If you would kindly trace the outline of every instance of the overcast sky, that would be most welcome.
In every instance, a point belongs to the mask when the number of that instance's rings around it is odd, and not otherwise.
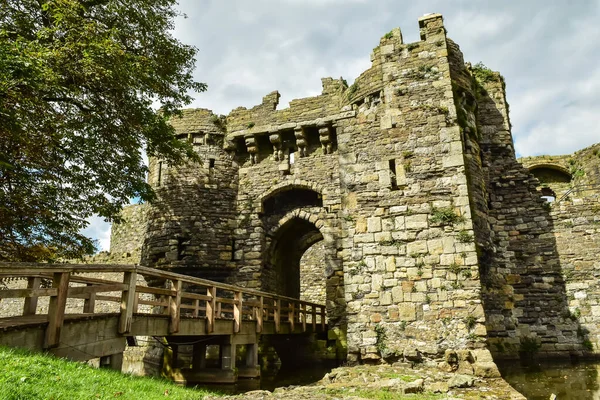
[[[384,34],[396,26],[401,28],[405,43],[419,41],[418,16],[434,12],[443,14],[448,36],[460,45],[466,61],[481,62],[505,76],[514,139],[518,156],[569,153],[600,141],[600,0],[505,0],[499,1],[463,0],[180,0],[180,8],[188,16],[177,20],[175,34],[181,41],[198,47],[196,79],[208,84],[208,91],[196,95],[191,107],[204,107],[224,115],[237,106],[251,107],[260,103],[263,96],[276,89],[282,95],[279,108],[284,108],[291,99],[320,94],[322,77],[343,77],[350,83],[370,65],[369,55]],[[109,250],[109,226],[95,219],[85,232],[100,240],[101,248]]]

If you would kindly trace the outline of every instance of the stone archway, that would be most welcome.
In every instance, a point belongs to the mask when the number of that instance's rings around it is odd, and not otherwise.
[[[266,282],[269,287],[267,289],[276,293],[296,298],[301,298],[301,275],[301,264],[302,258],[305,253],[310,247],[323,240],[323,236],[319,229],[314,224],[307,220],[297,217],[290,218],[276,230],[275,234],[271,239],[265,259],[265,270],[272,270],[272,278],[270,282]]]
[[[261,280],[263,290],[318,303],[326,304],[330,326],[345,326],[345,305],[342,264],[337,255],[337,214],[329,211],[323,204],[323,195],[308,183],[301,185],[296,182],[286,187],[278,187],[261,198],[260,217],[264,231]]]

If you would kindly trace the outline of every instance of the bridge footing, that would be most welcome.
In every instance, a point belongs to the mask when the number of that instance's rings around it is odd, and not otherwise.
[[[121,372],[123,365],[123,352],[100,357],[100,362],[99,364],[100,368],[109,368]]]
[[[239,379],[260,378],[260,367],[258,363],[258,339],[256,335],[218,335],[220,336],[179,337],[175,336],[166,338],[169,345],[164,351],[162,375],[180,384],[223,384],[236,383]],[[209,346],[218,346],[218,359],[208,359]],[[191,353],[184,354],[179,350],[192,342]],[[237,356],[238,346],[244,346],[244,357],[240,360]]]

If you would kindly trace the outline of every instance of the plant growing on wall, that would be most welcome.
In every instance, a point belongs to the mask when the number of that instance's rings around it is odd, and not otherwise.
[[[458,215],[452,207],[438,208],[433,207],[432,210],[430,219],[432,223],[442,225],[442,226],[447,225],[451,226],[455,224],[464,222],[464,217]]]
[[[466,230],[460,230],[456,236],[457,241],[460,243],[472,243],[474,240],[473,236]]]
[[[376,347],[379,352],[382,353],[387,349],[386,340],[387,342],[387,335],[385,327],[381,324],[377,324],[375,327],[376,337]]]

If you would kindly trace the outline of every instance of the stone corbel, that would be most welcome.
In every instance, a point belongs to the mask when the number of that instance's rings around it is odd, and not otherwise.
[[[273,146],[273,154],[272,159],[275,161],[283,161],[284,157],[284,155],[282,149],[282,145],[281,134],[278,132],[274,132],[269,135],[269,139],[271,143]]]
[[[332,139],[332,131],[331,126],[327,125],[328,126],[319,127],[318,129],[319,137],[322,147],[324,155],[325,154],[331,154],[333,150]]]
[[[258,147],[256,142],[256,138],[253,136],[246,136],[245,139],[245,144],[247,148],[247,150],[250,156],[250,160],[253,165],[257,163],[257,157]]]
[[[300,126],[301,127],[297,127],[294,129],[294,133],[296,140],[296,145],[298,149],[298,153],[300,157],[304,157],[306,156],[306,152],[307,142],[304,130],[304,128]]]

